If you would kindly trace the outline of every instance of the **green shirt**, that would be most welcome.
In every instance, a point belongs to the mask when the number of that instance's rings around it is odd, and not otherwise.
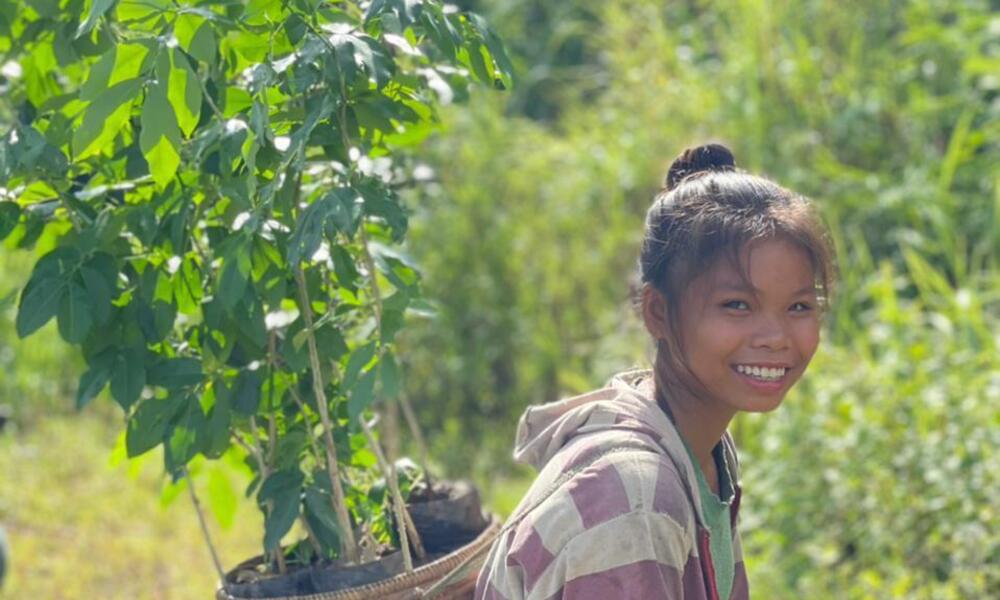
[[[684,444],[697,476],[702,509],[710,537],[710,551],[715,574],[717,590],[720,598],[728,598],[731,592],[734,578],[735,563],[732,539],[732,526],[730,518],[730,506],[734,497],[734,488],[725,455],[726,451],[724,445],[720,442],[713,449],[712,453],[719,476],[719,485],[720,495],[716,495],[711,489],[700,465],[686,442]]]

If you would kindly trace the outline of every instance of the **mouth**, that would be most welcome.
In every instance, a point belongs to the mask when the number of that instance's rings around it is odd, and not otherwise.
[[[790,367],[786,365],[775,366],[748,364],[738,364],[730,366],[742,381],[757,391],[768,392],[775,392],[781,390],[785,385],[791,371]]]

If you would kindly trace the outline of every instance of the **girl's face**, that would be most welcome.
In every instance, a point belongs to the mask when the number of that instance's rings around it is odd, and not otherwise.
[[[751,243],[741,251],[739,258],[749,281],[745,283],[729,260],[721,259],[689,285],[683,294],[679,310],[680,343],[685,361],[709,394],[708,400],[734,411],[763,412],[776,408],[790,388],[803,374],[817,347],[819,339],[819,314],[814,282],[814,272],[808,256],[800,246],[784,238],[771,238]]]

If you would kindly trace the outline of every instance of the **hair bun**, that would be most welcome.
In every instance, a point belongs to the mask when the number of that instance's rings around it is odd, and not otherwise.
[[[723,145],[713,143],[686,149],[674,160],[670,167],[664,183],[665,188],[669,191],[676,187],[687,178],[697,173],[713,171],[735,171],[735,160],[731,151]]]

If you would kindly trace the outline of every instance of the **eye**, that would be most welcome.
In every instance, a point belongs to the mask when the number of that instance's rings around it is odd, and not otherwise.
[[[749,308],[748,303],[742,300],[726,300],[722,305],[724,308],[736,310],[748,310]]]
[[[813,308],[811,304],[804,302],[798,302],[793,304],[791,308],[792,312],[807,312],[812,310]]]

